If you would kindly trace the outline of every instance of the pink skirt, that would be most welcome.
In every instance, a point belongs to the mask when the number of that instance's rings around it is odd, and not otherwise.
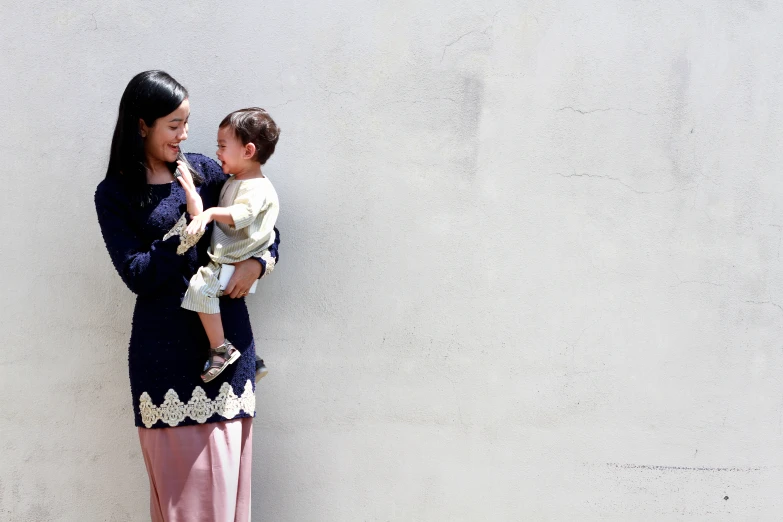
[[[150,513],[153,522],[246,522],[250,520],[251,502],[252,418],[241,418],[228,421],[199,425],[157,429],[138,428],[140,442],[150,482]]]

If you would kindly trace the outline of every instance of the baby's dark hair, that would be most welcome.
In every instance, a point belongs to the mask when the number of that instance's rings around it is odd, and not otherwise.
[[[253,143],[256,148],[256,153],[253,159],[263,165],[274,152],[280,133],[280,129],[270,116],[266,110],[258,107],[251,107],[232,112],[223,119],[219,126],[220,128],[227,127],[231,128],[236,136],[240,139],[243,145]]]

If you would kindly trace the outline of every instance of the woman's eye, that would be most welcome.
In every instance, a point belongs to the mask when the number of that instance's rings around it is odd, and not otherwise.
[[[176,131],[178,128],[179,127],[170,127],[171,130]]]

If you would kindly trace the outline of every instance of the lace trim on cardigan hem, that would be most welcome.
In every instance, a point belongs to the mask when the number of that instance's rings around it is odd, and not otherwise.
[[[139,406],[142,421],[146,428],[151,428],[159,419],[173,428],[188,417],[202,424],[209,418],[216,413],[227,419],[231,419],[239,414],[241,410],[250,415],[255,414],[255,396],[253,392],[251,380],[247,380],[242,395],[237,397],[229,383],[225,382],[220,387],[218,396],[214,399],[208,398],[204,390],[198,385],[194,390],[191,398],[186,405],[181,401],[175,390],[169,389],[164,398],[164,402],[158,407],[154,404],[146,391],[140,395]]]

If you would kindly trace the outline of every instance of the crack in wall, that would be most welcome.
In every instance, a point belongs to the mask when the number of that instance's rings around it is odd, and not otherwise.
[[[702,284],[709,285],[717,287],[725,287],[725,284],[717,283],[711,281],[701,280],[683,280],[677,275],[679,274],[674,273],[675,277],[679,280],[678,284],[670,285],[670,287],[678,287],[684,284]]]
[[[502,9],[498,9],[494,14],[491,22],[487,27],[480,31],[476,29],[469,31],[463,34],[454,40],[444,46],[441,58],[440,62],[442,62],[449,47],[450,47],[457,43],[464,38],[472,34],[480,33],[486,36],[488,31],[494,28],[496,18],[499,13]]]
[[[607,466],[611,467],[627,469],[637,469],[663,471],[699,471],[722,472],[744,472],[761,471],[767,469],[767,466],[755,467],[692,467],[676,466],[654,465],[632,464],[606,463]]]
[[[767,223],[761,223],[761,225],[766,226],[773,227],[778,229],[778,238],[777,255],[777,259],[780,260],[780,257],[781,243],[783,239],[783,235],[780,233],[783,232],[783,226],[777,224]]]
[[[744,300],[745,303],[761,305],[765,305],[766,304],[774,306],[780,310],[782,313],[783,311],[783,306],[780,305],[771,300],[766,301],[762,301]]]
[[[630,185],[618,178],[610,176],[584,173],[580,174],[576,173],[568,174],[563,174],[558,172],[553,174],[565,178],[578,178],[582,177],[604,179],[616,182],[638,194],[662,194],[671,192],[677,189],[674,186],[668,189],[659,191],[641,191]]]
[[[646,113],[629,108],[617,108],[613,107],[593,109],[589,110],[584,110],[576,108],[572,106],[566,106],[561,108],[552,110],[559,111],[569,110],[584,115],[598,112],[617,111],[628,111],[633,112],[640,115],[649,115]]]

